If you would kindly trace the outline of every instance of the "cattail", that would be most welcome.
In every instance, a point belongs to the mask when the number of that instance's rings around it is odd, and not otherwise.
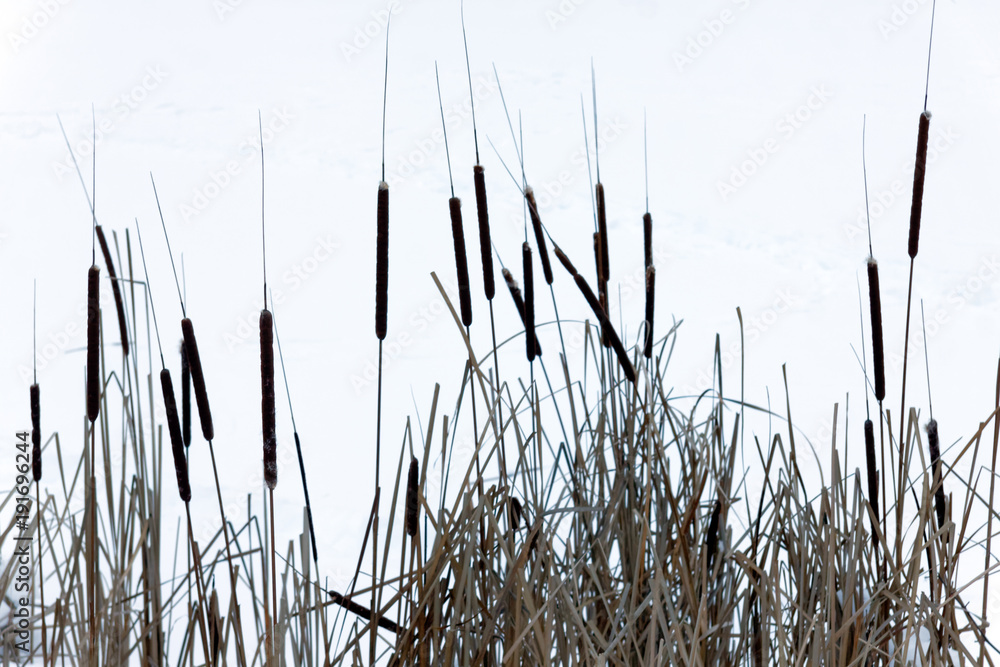
[[[387,332],[387,303],[388,281],[389,199],[389,191],[388,184],[383,181],[379,183],[377,210],[377,235],[376,242],[377,246],[376,269],[376,334],[379,340],[384,340]]]
[[[938,523],[939,528],[944,526],[946,517],[945,504],[945,495],[941,480],[942,476],[941,473],[940,450],[938,431],[938,426],[936,420],[931,419],[926,427],[928,438],[928,443],[932,468],[933,482],[935,489],[935,505]]]
[[[574,277],[577,284],[598,320],[602,329],[602,335],[607,337],[611,346],[614,350],[627,379],[633,384],[636,380],[635,370],[621,341],[602,306],[582,275],[578,274]]]
[[[520,520],[522,516],[523,510],[521,502],[515,497],[511,497],[510,500],[509,510],[511,530],[517,530],[520,524]]]
[[[526,331],[526,351],[529,362],[534,360],[536,352],[534,342],[536,337],[534,313],[532,254],[530,246],[526,241],[522,246],[522,252],[524,279],[524,323]]]
[[[870,303],[870,312],[872,332],[873,355],[875,379],[875,398],[880,402],[885,398],[885,375],[880,295],[877,261],[873,257],[869,257],[867,265],[868,271]]]
[[[40,391],[38,383],[35,383],[30,386],[30,405],[32,429],[31,437],[32,441],[32,464],[33,480],[36,482],[40,481],[42,476],[42,466],[40,446],[41,439],[40,422]]]
[[[650,213],[646,212],[643,216],[644,242],[644,249],[645,265],[647,268],[653,265],[652,252],[652,221]]]
[[[99,269],[95,264],[90,267],[88,277],[87,364],[87,394],[86,399],[88,419],[93,423],[99,414],[101,382],[99,364]]]
[[[261,368],[263,450],[264,474],[264,479],[268,489],[274,490],[277,480],[275,405],[273,342],[273,319],[270,311],[264,308],[261,312],[259,323],[260,329],[260,346]]]
[[[864,424],[866,455],[868,490],[869,502],[871,506],[875,517],[879,517],[878,489],[879,485],[878,474],[876,459],[873,422],[868,418]]]
[[[912,260],[917,254],[922,208],[922,203],[926,165],[928,143],[930,112],[925,110],[920,114],[918,133],[918,142],[916,154],[911,209],[908,245],[908,254]]]
[[[479,227],[479,233],[483,271],[483,279],[486,298],[491,301],[495,294],[495,287],[490,230],[489,223],[484,168],[477,164],[474,168],[474,179]]]
[[[553,281],[553,276],[539,213],[538,212],[537,204],[532,190],[529,185],[525,190],[525,197],[528,203],[528,209],[534,232],[535,239],[539,249],[539,253],[545,279],[547,284],[551,285]]]
[[[189,364],[186,349],[182,341],[180,346],[182,377],[182,428],[183,440],[185,447],[189,447],[191,440],[191,377]]]
[[[575,276],[578,273],[575,267],[559,246],[554,244],[554,252],[562,265],[564,266],[571,276]]]
[[[523,325],[525,324],[525,305],[519,285],[508,269],[503,268],[502,273],[518,312]],[[535,337],[535,352],[536,356],[542,356],[542,351],[540,345]]]
[[[720,520],[722,505],[721,500],[717,499],[714,506],[707,533],[706,542],[706,557],[707,569],[711,571],[713,561],[718,549],[718,537]]]
[[[192,322],[188,317],[181,320],[184,341],[197,405],[204,439],[210,441],[214,439],[214,430],[205,383],[204,376]]]
[[[165,368],[160,373],[161,386],[167,418],[168,430],[171,443],[171,448],[180,498],[186,503],[190,501],[191,495],[187,466],[179,421],[177,408],[169,370]]]
[[[645,315],[646,324],[645,333],[645,337],[644,356],[648,359],[652,358],[653,345],[654,317],[654,298],[655,276],[655,267],[651,265],[646,268],[646,292]]]
[[[127,356],[129,353],[129,346],[127,328],[127,322],[124,311],[124,304],[116,273],[107,242],[104,234],[101,225],[96,225],[95,230],[109,274],[117,313],[123,354]]]
[[[607,226],[605,198],[603,184],[599,182],[595,186],[596,198],[596,204],[598,220],[598,229],[601,239],[601,278],[605,283],[610,280],[609,261],[609,240]]]
[[[471,295],[462,221],[460,199],[452,196],[449,200],[449,207],[451,219],[456,263],[461,314],[463,323],[467,328],[472,322]]]
[[[419,465],[416,457],[411,457],[408,475],[405,504],[405,529],[408,536],[413,537],[417,536],[418,526],[419,498],[418,486],[419,484]]]
[[[328,591],[333,603],[338,605],[350,612],[364,619],[370,619],[372,615],[372,611],[370,609],[352,601],[351,598],[335,591]],[[393,621],[385,617],[380,615],[377,620],[378,627],[393,633],[399,633],[399,626]]]
[[[607,313],[608,308],[607,289],[606,291],[607,284],[603,277],[604,273],[603,264],[603,244],[601,235],[598,231],[593,234],[594,242],[594,246],[595,260],[597,272],[598,300],[601,308]],[[606,333],[601,334],[602,345],[606,348],[610,346],[610,341]]]

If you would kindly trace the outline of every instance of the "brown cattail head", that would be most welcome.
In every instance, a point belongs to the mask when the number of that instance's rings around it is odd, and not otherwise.
[[[526,351],[529,362],[534,360],[536,353],[534,342],[536,338],[534,310],[533,273],[531,247],[525,241],[522,245],[522,252],[524,279],[524,322],[526,333]]]
[[[182,341],[180,346],[182,379],[182,428],[183,440],[185,447],[189,447],[191,440],[191,377],[189,364],[185,346]]]
[[[643,216],[644,242],[644,251],[645,265],[647,268],[653,265],[652,252],[652,221],[650,213],[646,212]]]
[[[872,331],[872,340],[875,382],[875,397],[880,402],[885,398],[885,373],[880,295],[877,261],[873,258],[869,257],[867,265],[870,301],[870,315]]]
[[[503,268],[502,273],[518,312],[520,318],[523,324],[525,324],[525,306],[522,294],[518,284],[508,269]],[[535,352],[536,356],[541,356],[542,351],[536,337],[535,339]]]
[[[645,335],[644,356],[648,359],[652,358],[654,334],[654,305],[655,283],[655,266],[648,266],[646,270],[646,279],[645,283],[646,289],[645,318]]]
[[[938,523],[939,528],[944,526],[946,517],[945,498],[945,494],[941,481],[942,477],[941,472],[940,449],[937,420],[931,419],[926,427],[931,464],[932,464],[933,483],[935,488],[935,506]]]
[[[171,448],[180,498],[186,503],[191,500],[191,491],[189,482],[187,465],[178,416],[177,408],[169,370],[165,368],[160,373],[161,386],[167,418],[168,430],[171,443]]]
[[[93,423],[99,415],[101,379],[100,375],[99,324],[100,320],[99,309],[99,282],[100,272],[96,264],[90,267],[88,277],[88,307],[87,330],[87,387],[86,402],[88,419]]]
[[[598,229],[601,239],[601,277],[604,282],[610,281],[609,260],[609,242],[607,224],[605,198],[604,188],[602,183],[598,182],[595,187],[598,222]]]
[[[129,346],[127,328],[127,322],[124,311],[124,304],[119,283],[106,239],[101,226],[96,224],[95,229],[96,233],[108,271],[117,313],[123,354],[127,356],[129,352]]]
[[[519,528],[520,522],[523,512],[522,503],[515,497],[510,497],[509,516],[511,530],[516,530]]]
[[[876,460],[875,445],[873,423],[869,418],[864,422],[868,492],[868,498],[874,514],[877,518],[879,514],[878,489],[879,485],[878,472]]]
[[[539,250],[540,260],[542,265],[544,278],[547,284],[551,285],[553,281],[553,276],[539,213],[536,201],[532,190],[529,185],[525,190],[525,197],[528,203],[528,209],[535,237]]]
[[[602,336],[607,336],[611,346],[614,350],[625,375],[630,382],[635,383],[636,379],[636,374],[626,351],[618,335],[614,329],[605,311],[582,275],[578,274],[574,277],[577,284],[598,320],[602,329]]]
[[[419,495],[419,467],[418,460],[414,457],[411,458],[408,474],[405,503],[405,528],[407,535],[414,538],[417,534],[418,529]]]
[[[206,388],[205,381],[192,322],[188,317],[181,320],[183,337],[191,375],[203,436],[206,440],[210,441],[214,439],[214,430]]]
[[[718,549],[719,528],[721,515],[722,504],[720,499],[717,499],[714,506],[707,533],[706,542],[706,556],[707,569],[711,572],[713,561]]]
[[[604,278],[603,249],[603,242],[601,234],[595,231],[594,236],[594,245],[595,261],[597,272],[598,302],[603,310],[607,312],[608,308],[607,289],[606,291],[607,284]],[[606,348],[610,346],[610,340],[605,332],[601,335],[602,345]]]
[[[452,196],[449,200],[449,207],[452,227],[461,313],[463,324],[467,327],[471,325],[472,319],[471,294],[462,220],[460,199]]]
[[[483,281],[486,298],[491,301],[495,294],[495,287],[491,239],[489,223],[484,168],[480,165],[474,165],[474,179],[479,227],[479,233],[483,273]]]
[[[42,478],[42,466],[40,446],[41,437],[40,424],[40,391],[39,386],[36,382],[29,387],[32,430],[31,436],[32,444],[32,464],[33,480],[37,482]]]
[[[554,252],[562,265],[564,266],[571,276],[575,276],[578,273],[575,267],[559,246],[554,244]]]
[[[915,162],[909,233],[908,246],[908,253],[911,260],[917,255],[922,208],[922,203],[926,166],[928,143],[930,112],[926,110],[920,114],[918,133],[918,141]]]
[[[376,243],[377,247],[376,268],[376,323],[375,327],[377,336],[381,341],[386,337],[387,329],[388,258],[389,226],[389,191],[388,184],[383,181],[379,183],[377,210],[377,236]]]
[[[267,487],[272,490],[275,488],[277,480],[275,406],[274,368],[273,347],[273,319],[270,311],[266,309],[261,311],[259,323],[260,329],[260,346],[261,368],[263,452],[264,478]]]

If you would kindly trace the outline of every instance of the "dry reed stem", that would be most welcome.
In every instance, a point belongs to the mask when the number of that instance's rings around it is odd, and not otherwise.
[[[472,319],[471,293],[461,211],[461,200],[452,196],[449,200],[449,209],[452,227],[454,248],[457,271],[457,277],[462,323],[467,327],[471,325]]]
[[[377,207],[376,266],[376,293],[375,326],[376,334],[379,340],[384,340],[387,330],[388,259],[389,227],[389,185],[383,181],[379,183]]]
[[[264,480],[269,490],[274,490],[277,481],[276,442],[276,424],[274,374],[273,341],[273,320],[272,313],[266,308],[261,311],[259,322],[260,332],[260,363],[261,371],[263,454]]]
[[[477,164],[474,168],[474,181],[476,197],[483,276],[484,291],[487,299],[492,300],[495,295],[495,286],[490,229],[489,222],[484,168]]]
[[[183,318],[181,322],[184,342],[186,349],[190,370],[203,436],[208,441],[214,440],[214,428],[206,388],[204,375],[192,322],[189,318]]]
[[[96,264],[90,267],[88,275],[87,358],[87,391],[86,395],[87,417],[93,425],[99,414],[101,386],[100,367],[100,351],[99,328],[100,319],[99,306],[99,282],[100,272]]]
[[[104,260],[108,269],[119,325],[120,338],[123,354],[127,356],[129,353],[129,345],[127,327],[127,322],[124,310],[124,305],[119,283],[106,239],[101,225],[96,225],[95,229]]]

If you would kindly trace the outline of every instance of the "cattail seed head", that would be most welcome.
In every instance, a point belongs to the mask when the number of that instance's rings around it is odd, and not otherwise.
[[[275,408],[274,368],[273,347],[273,318],[270,310],[264,309],[261,313],[259,322],[260,328],[260,346],[261,368],[263,449],[264,479],[267,486],[271,491],[275,488],[277,480]]]
[[[206,440],[210,441],[214,439],[214,430],[206,388],[205,381],[192,322],[188,317],[181,320],[183,338],[189,365],[203,436]]]
[[[388,253],[389,231],[389,191],[388,184],[383,181],[379,183],[377,207],[377,234],[376,243],[377,247],[376,268],[376,334],[379,340],[384,340],[387,332],[387,303],[388,281]]]
[[[577,275],[577,271],[575,267],[559,246],[554,244],[554,252],[562,265],[564,266],[571,276]]]
[[[536,352],[534,343],[536,334],[535,330],[534,307],[532,252],[529,244],[525,241],[522,245],[522,252],[524,279],[524,323],[526,331],[526,351],[529,362],[534,360]]]
[[[509,507],[510,529],[515,531],[519,528],[523,510],[521,502],[515,497],[511,497]]]
[[[646,289],[645,318],[645,337],[644,356],[648,359],[652,358],[654,335],[654,306],[655,284],[655,266],[648,266],[646,270],[646,279],[645,283]]]
[[[644,250],[645,266],[649,267],[653,265],[652,252],[652,221],[650,213],[646,212],[643,216],[644,244]]]
[[[635,383],[636,379],[635,370],[621,341],[610,321],[605,311],[582,275],[577,274],[574,278],[581,292],[584,296],[598,320],[602,329],[602,336],[607,336],[611,347],[615,352],[623,371],[630,382]]]
[[[601,237],[601,276],[603,281],[607,283],[610,279],[609,262],[609,243],[606,213],[605,195],[602,183],[598,182],[595,187],[598,222],[598,230]]]
[[[925,110],[920,115],[918,131],[918,141],[915,162],[908,245],[908,253],[911,260],[917,255],[922,208],[922,202],[926,167],[928,143],[930,112]]]
[[[529,185],[525,190],[525,197],[528,203],[528,208],[536,243],[539,249],[540,260],[542,265],[544,278],[547,284],[551,285],[553,281],[553,276],[539,213],[536,201],[532,190]]]
[[[707,569],[711,572],[713,561],[718,549],[719,526],[720,522],[722,505],[721,500],[717,499],[714,506],[709,525],[706,538],[706,557]]]
[[[474,179],[479,227],[479,234],[483,272],[483,281],[486,298],[491,301],[495,294],[495,287],[491,239],[488,212],[484,168],[480,165],[474,165]]]
[[[101,379],[100,374],[99,325],[100,321],[99,308],[99,283],[100,271],[96,265],[92,265],[89,270],[88,277],[88,295],[87,342],[87,389],[86,402],[88,419],[93,423],[99,416]]]
[[[608,305],[606,286],[607,284],[604,278],[603,241],[601,234],[595,231],[593,238],[594,238],[594,245],[595,261],[597,273],[598,301],[602,309],[607,313]],[[601,338],[603,346],[606,348],[610,346],[610,340],[606,333],[602,332]]]
[[[876,460],[875,445],[873,423],[870,419],[867,419],[864,424],[866,456],[868,495],[869,502],[876,517],[879,516],[878,490],[879,486],[878,472]]]
[[[185,447],[189,447],[191,440],[191,377],[189,364],[185,346],[182,341],[180,346],[182,377],[182,428],[183,440]]]
[[[459,198],[452,196],[449,200],[449,207],[452,227],[461,313],[463,325],[467,327],[471,325],[472,321],[471,293],[461,213],[461,203]]]
[[[523,326],[525,323],[525,306],[522,294],[518,284],[508,269],[502,268],[502,274],[514,302]],[[536,356],[541,356],[542,351],[536,337],[535,339],[535,352]]]
[[[190,501],[191,493],[187,465],[179,422],[177,408],[169,370],[165,368],[160,373],[161,386],[166,414],[172,454],[180,497],[185,503]]]
[[[926,428],[930,458],[932,466],[933,482],[935,489],[935,506],[938,523],[939,528],[944,526],[946,518],[945,495],[943,487],[941,483],[942,476],[941,472],[940,449],[938,430],[938,425],[935,419],[931,419]]]
[[[415,457],[411,457],[408,474],[405,503],[405,529],[408,536],[413,537],[417,536],[418,527],[419,505],[419,463]]]
[[[123,353],[126,357],[129,353],[129,347],[127,327],[127,322],[124,311],[124,304],[119,283],[106,239],[101,225],[96,225],[95,229],[104,260],[108,270],[119,324],[120,336]]]
[[[40,391],[38,383],[35,383],[30,386],[29,392],[30,396],[30,406],[32,429],[31,437],[32,443],[32,463],[33,481],[39,482],[42,476],[42,466],[40,446],[41,437],[40,424]]]
[[[875,382],[875,398],[880,402],[885,398],[885,373],[883,339],[878,267],[876,259],[869,257],[867,265],[870,301],[870,314],[872,333],[872,340]]]

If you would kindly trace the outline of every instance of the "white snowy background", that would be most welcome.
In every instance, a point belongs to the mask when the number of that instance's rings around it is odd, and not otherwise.
[[[97,113],[96,217],[122,244],[129,227],[138,266],[133,219],[140,220],[167,364],[179,378],[180,310],[148,173],[154,173],[175,257],[184,257],[188,314],[195,324],[213,410],[225,501],[243,509],[250,492],[258,509],[261,485],[257,320],[261,304],[259,109],[264,123],[268,277],[311,488],[323,577],[342,588],[353,570],[372,496],[376,407],[374,311],[375,205],[379,177],[385,18],[392,8],[385,159],[391,190],[390,292],[383,417],[383,488],[391,486],[406,418],[427,418],[435,381],[442,383],[441,410],[452,413],[466,353],[429,273],[452,285],[455,271],[447,207],[448,177],[434,77],[438,60],[456,193],[463,198],[474,301],[473,341],[481,355],[490,345],[474,215],[472,127],[458,1],[390,0],[355,2],[216,0],[163,2],[4,0],[0,10],[0,311],[4,313],[0,366],[0,417],[8,454],[0,453],[0,488],[12,485],[14,432],[29,428],[28,397],[32,363],[32,281],[37,279],[38,370],[44,436],[58,430],[67,451],[79,451],[84,409],[85,275],[91,263],[91,218],[56,119],[59,114],[91,188],[91,104]],[[634,342],[642,316],[643,112],[648,116],[649,208],[655,224],[658,332],[664,333],[671,315],[684,321],[667,378],[680,396],[708,387],[715,333],[721,335],[728,395],[739,395],[739,306],[745,322],[747,400],[783,411],[782,364],[786,364],[794,419],[828,470],[833,407],[839,401],[838,447],[843,458],[845,402],[850,395],[847,471],[863,465],[864,383],[852,346],[860,350],[858,287],[867,254],[861,155],[862,118],[865,113],[873,246],[880,263],[890,406],[897,419],[908,262],[906,244],[917,122],[923,106],[931,0],[860,1],[722,0],[687,2],[569,0],[468,2],[465,7],[481,160],[486,169],[493,237],[503,261],[516,268],[523,232],[522,201],[487,140],[488,135],[512,169],[517,161],[490,63],[496,63],[508,107],[523,120],[525,168],[548,229],[579,267],[592,271],[592,217],[580,96],[586,97],[590,150],[594,151],[590,61],[595,63],[601,174],[608,195],[612,282],[622,288],[611,313]],[[941,1],[937,4],[928,106],[933,116],[914,299],[925,299],[935,411],[945,446],[968,438],[992,409],[1000,333],[1000,218],[996,193],[1000,138],[1000,5],[984,0]],[[278,544],[298,536],[302,498],[283,384],[279,382]],[[192,473],[197,535],[208,536],[217,526],[207,451],[196,426]],[[928,419],[920,322],[912,326],[908,401]],[[586,318],[586,304],[557,264],[555,287],[562,319]],[[520,329],[497,267],[497,334],[502,341]],[[528,374],[519,338],[501,360],[507,379]],[[106,340],[118,337],[108,282],[102,285]],[[552,320],[552,300],[540,292],[538,320]],[[555,328],[542,330],[542,347],[558,350]],[[169,487],[167,512],[181,511]],[[144,331],[139,358],[149,367]]]

